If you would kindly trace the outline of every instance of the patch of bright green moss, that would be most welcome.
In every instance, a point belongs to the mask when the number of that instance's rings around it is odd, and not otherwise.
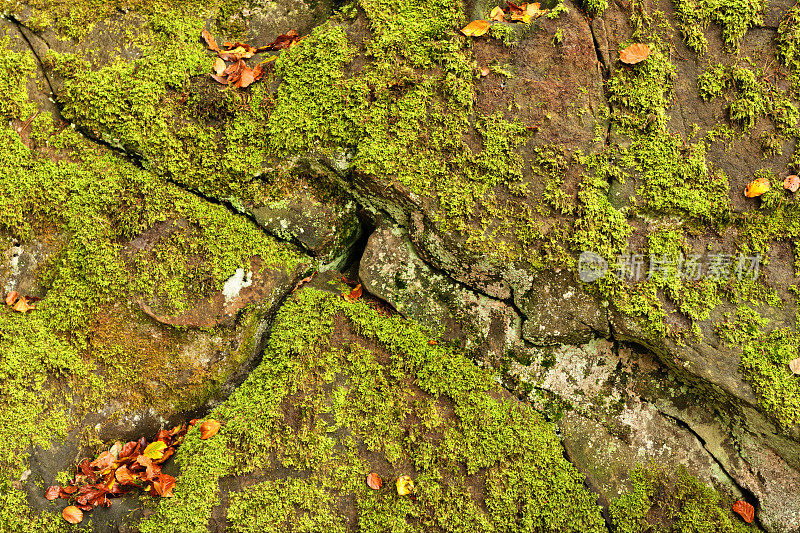
[[[457,531],[505,531],[519,529],[543,531],[604,531],[594,498],[581,486],[581,476],[563,458],[561,446],[551,427],[531,409],[499,397],[490,375],[453,350],[428,344],[429,332],[396,317],[384,318],[362,302],[348,303],[332,295],[305,288],[280,310],[262,362],[244,384],[211,415],[224,423],[218,436],[201,442],[197,431],[191,431],[176,457],[182,468],[173,499],[161,501],[156,515],[142,523],[142,532],[205,531],[212,507],[218,499],[218,479],[224,475],[269,472],[276,465],[306,473],[300,478],[278,476],[233,496],[228,515],[236,531],[248,531],[257,526],[269,530],[306,523],[340,527],[344,520],[333,502],[350,497],[358,510],[357,522],[360,530],[424,531],[439,528]],[[417,489],[417,503],[398,496],[391,485],[399,473],[413,473]],[[391,469],[382,472],[387,488],[372,492],[363,477],[376,466],[368,462],[372,453]],[[344,327],[357,334],[349,340],[331,341]],[[466,485],[477,482],[476,489],[484,494],[482,503]]]
[[[738,53],[740,41],[749,28],[761,24],[766,3],[762,0],[744,0],[732,2],[724,0],[675,0],[675,7],[679,27],[688,46],[698,54],[703,54],[707,51],[708,42],[703,32],[712,21],[721,26],[723,42],[728,52]]]
[[[614,500],[610,507],[610,515],[616,531],[620,533],[643,533],[655,530],[667,533],[713,532],[724,533],[742,533],[755,530],[735,516],[730,509],[731,502],[717,491],[701,482],[692,476],[683,468],[679,468],[677,472],[669,472],[663,467],[652,465],[646,468],[638,467],[629,472],[633,487],[631,491]]]
[[[793,74],[793,82],[796,89],[800,89],[800,5],[795,4],[787,13],[781,22],[778,28],[777,45],[777,53],[778,57],[783,64],[790,69]]]

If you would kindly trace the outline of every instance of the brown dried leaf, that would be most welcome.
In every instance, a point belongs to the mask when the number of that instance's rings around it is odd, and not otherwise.
[[[800,178],[796,175],[790,175],[785,178],[783,185],[786,190],[787,189],[793,193],[800,189]]]
[[[234,85],[238,88],[246,88],[255,81],[255,74],[254,70],[249,68],[250,67],[246,67],[241,73],[239,78]]]
[[[744,501],[736,501],[732,507],[732,511],[740,515],[747,523],[751,523],[754,518],[754,507],[750,504]]]
[[[641,43],[635,43],[620,51],[620,59],[623,63],[630,64],[636,64],[645,60],[650,55],[651,51],[648,45]]]
[[[209,48],[210,49],[217,52],[220,52],[220,49],[217,43],[208,30],[202,29],[201,36],[204,40]]]
[[[30,310],[35,309],[35,304],[30,304],[27,297],[21,297],[16,303],[13,307],[13,310],[18,312],[25,313]]]
[[[275,41],[263,47],[259,47],[256,51],[258,52],[269,51],[275,51],[290,48],[296,44],[301,40],[298,33],[294,30],[291,30],[277,37]]]
[[[75,506],[67,506],[62,512],[62,517],[68,522],[72,524],[77,524],[81,522],[83,517],[83,512]]]
[[[212,419],[208,419],[203,422],[200,426],[201,440],[206,440],[212,437],[217,434],[221,426],[220,422],[216,420]]]
[[[485,20],[474,20],[464,27],[461,31],[465,36],[479,37],[487,33],[488,30],[491,25],[491,23]]]
[[[513,14],[519,14],[521,15],[524,11],[524,9],[510,1],[507,1],[508,9],[509,12]]]
[[[98,457],[88,465],[101,473],[102,472],[111,466],[115,459],[113,455],[107,451],[103,451]]]
[[[371,473],[367,475],[366,481],[369,487],[374,490],[378,490],[382,488],[383,482],[382,478],[376,473]]]
[[[7,294],[5,301],[6,305],[10,306],[14,304],[19,296],[18,292],[16,291],[12,291]]]
[[[172,491],[175,485],[175,479],[173,476],[166,474],[161,474],[157,479],[153,481],[152,486],[155,493],[162,497],[172,497],[173,495]]]
[[[486,66],[485,66],[480,69],[480,73],[481,77],[486,77],[490,73],[490,69]]]
[[[492,9],[492,10],[490,14],[490,18],[492,21],[496,21],[503,22],[504,20],[504,13],[502,9],[498,6],[497,6]]]
[[[117,482],[122,485],[129,485],[134,484],[137,477],[133,475],[127,467],[123,465],[122,467],[117,468],[114,475]]]
[[[53,486],[49,486],[45,493],[45,498],[50,501],[54,500],[59,497],[60,491],[61,491],[61,487],[57,485]]]
[[[126,458],[132,455],[136,449],[138,444],[136,441],[128,441],[122,448],[119,453],[119,458],[121,459]]]
[[[789,367],[792,372],[797,375],[800,375],[800,357],[796,357],[798,358],[792,359],[789,363]]]
[[[750,198],[760,196],[770,189],[770,181],[766,178],[759,178],[754,180],[748,184],[744,192],[745,196]]]

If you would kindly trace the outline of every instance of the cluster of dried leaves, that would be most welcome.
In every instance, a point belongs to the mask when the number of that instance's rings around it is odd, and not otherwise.
[[[249,44],[240,42],[225,42],[222,49],[207,29],[201,31],[201,36],[210,50],[217,52],[218,56],[214,64],[214,74],[210,75],[216,81],[224,85],[232,85],[237,88],[245,88],[264,76],[266,66],[278,56],[271,56],[252,68],[248,67],[244,60],[252,58],[256,54],[268,51],[276,51],[292,47],[299,43],[301,38],[296,31],[292,30],[280,36],[273,42],[263,47],[256,48]]]
[[[406,475],[400,475],[396,481],[395,486],[398,495],[403,496],[409,495],[412,500],[416,500],[415,489],[414,483],[410,476]],[[380,475],[374,472],[368,474],[366,480],[368,486],[374,490],[380,490],[383,486],[383,481]]]
[[[769,190],[771,187],[770,181],[766,178],[757,178],[749,183],[746,187],[744,193],[746,197],[751,198],[760,196]],[[793,193],[797,192],[800,187],[800,178],[796,175],[788,175],[783,182],[783,187]]]
[[[547,9],[542,10],[539,3],[534,3],[517,5],[509,0],[506,0],[507,8],[502,8],[497,6],[491,10],[490,17],[491,21],[496,22],[506,22],[506,18],[511,22],[518,22],[529,23],[533,20],[547,13]],[[478,37],[487,33],[492,22],[484,20],[474,20],[460,31],[467,36]]]
[[[83,511],[88,511],[101,506],[107,507],[111,505],[111,498],[119,497],[134,490],[139,490],[162,497],[171,497],[175,481],[174,477],[161,471],[162,465],[173,454],[183,441],[188,429],[197,424],[198,420],[193,420],[188,424],[182,424],[173,428],[159,431],[154,441],[149,443],[144,437],[124,444],[118,441],[108,450],[103,452],[92,462],[85,458],[77,467],[77,472],[73,480],[66,486],[53,485],[45,491],[45,497],[50,501],[60,498],[70,500],[72,505],[66,507],[62,513],[63,518],[74,525],[83,519]],[[211,438],[219,431],[220,423],[215,420],[206,420],[200,425],[201,439]]]
[[[28,296],[20,297],[17,291],[12,291],[7,294],[5,301],[6,305],[12,307],[13,310],[17,312],[25,313],[36,308],[35,303],[40,298]]]

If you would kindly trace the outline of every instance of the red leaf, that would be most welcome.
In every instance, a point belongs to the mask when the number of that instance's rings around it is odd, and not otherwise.
[[[55,485],[57,486],[49,486],[45,493],[45,498],[50,501],[54,500],[58,498],[61,490],[61,486]]]
[[[209,419],[200,424],[201,440],[206,440],[216,435],[220,429],[221,425],[217,420]]]
[[[158,478],[153,481],[153,488],[158,495],[164,497],[173,497],[172,491],[175,485],[175,478],[167,474],[160,474]]]
[[[507,1],[508,9],[510,13],[524,14],[524,9],[521,7],[508,0]]]
[[[751,523],[754,518],[754,507],[750,504],[744,501],[737,501],[732,505],[732,510],[741,516],[747,523]]]
[[[366,479],[368,486],[374,490],[379,490],[382,486],[383,482],[381,477],[376,473],[369,473]]]
[[[275,41],[265,46],[258,48],[257,51],[260,52],[272,50],[280,50],[289,48],[299,41],[301,39],[295,30],[291,30],[283,34],[278,36]]]
[[[137,448],[138,443],[135,441],[130,441],[124,445],[119,453],[119,458],[122,459],[130,456],[134,454],[134,453]]]

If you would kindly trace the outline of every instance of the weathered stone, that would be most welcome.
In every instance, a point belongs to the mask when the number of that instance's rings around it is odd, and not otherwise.
[[[370,237],[360,263],[359,276],[365,289],[369,292],[388,302],[404,316],[418,322],[427,327],[437,336],[450,340],[457,340],[469,348],[476,348],[491,356],[500,355],[519,339],[519,316],[506,304],[477,293],[433,270],[417,256],[407,234],[400,228],[384,227],[376,230]]]

